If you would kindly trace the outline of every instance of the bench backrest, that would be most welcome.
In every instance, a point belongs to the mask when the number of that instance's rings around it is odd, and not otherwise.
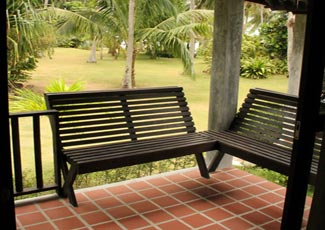
[[[295,124],[297,111],[298,99],[296,96],[262,89],[254,88],[256,89],[251,89],[244,102],[236,115],[235,119],[231,125],[230,129],[240,134],[254,138],[264,142],[274,144],[291,150],[293,146]],[[321,146],[321,133],[317,133],[315,143],[315,152],[319,153]]]
[[[58,123],[52,122],[52,124],[57,131],[58,138],[60,142],[61,148],[71,148],[81,146],[95,145],[120,141],[131,141],[158,136],[195,132],[194,123],[181,87],[162,87],[158,88],[134,89],[125,89],[102,91],[89,91],[73,92],[51,93],[45,93],[45,99],[48,108],[57,110],[59,114]]]

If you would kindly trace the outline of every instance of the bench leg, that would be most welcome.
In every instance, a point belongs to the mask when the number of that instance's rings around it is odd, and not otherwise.
[[[63,187],[63,189],[65,193],[68,197],[70,203],[75,207],[77,207],[78,206],[74,191],[73,186],[73,184],[77,174],[77,170],[75,165],[71,165],[69,172],[67,173],[65,177],[65,181]]]
[[[199,153],[195,154],[196,159],[200,172],[201,176],[208,179],[210,178],[209,172],[207,167],[206,164],[204,157],[202,153]]]
[[[67,176],[69,171],[68,168],[67,164],[66,162],[62,160],[60,165],[61,167],[61,169],[63,177],[64,183],[67,180]],[[66,198],[67,196],[67,195],[64,189],[64,185],[63,184],[62,188],[59,189],[60,192],[57,194],[61,197]]]
[[[209,172],[214,172],[216,170],[225,154],[225,153],[219,151],[213,158],[209,164],[208,169]]]

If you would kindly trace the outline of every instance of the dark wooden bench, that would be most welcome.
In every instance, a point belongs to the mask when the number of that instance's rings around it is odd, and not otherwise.
[[[209,137],[209,133],[203,132],[196,132],[192,117],[181,87],[162,87],[158,88],[136,89],[126,89],[106,91],[90,91],[76,92],[46,93],[45,98],[48,109],[58,110],[58,118],[50,120],[55,136],[56,148],[64,178],[63,192],[62,196],[68,196],[71,205],[78,206],[73,189],[73,184],[77,175],[127,166],[183,156],[191,154],[195,155],[200,172],[203,177],[209,178],[209,173],[204,160],[203,152],[215,149],[215,138]]]
[[[211,162],[209,166],[209,171],[214,171],[222,159],[225,153],[253,163],[262,167],[267,168],[288,176],[291,159],[291,155],[293,144],[298,98],[291,95],[260,89],[251,89],[244,102],[235,117],[229,129],[224,131],[210,132],[209,135],[213,135],[216,139],[218,143],[217,147],[220,152]],[[314,152],[310,176],[310,184],[314,184],[317,172],[319,154],[321,149],[322,136],[322,132],[316,132]]]

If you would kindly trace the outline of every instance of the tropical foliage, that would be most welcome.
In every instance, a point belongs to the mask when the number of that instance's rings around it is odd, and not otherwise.
[[[260,28],[260,36],[267,53],[268,53],[270,57],[274,58],[278,58],[285,61],[287,57],[287,41],[288,43],[287,29],[286,22],[287,24],[288,13],[280,12],[273,12],[268,18],[267,22],[263,23]]]
[[[7,35],[8,47],[7,51],[8,67],[8,74],[9,86],[14,86],[25,81],[30,77],[28,71],[33,70],[36,66],[38,57],[42,56],[44,51],[48,49],[50,55],[51,46],[55,40],[53,28],[50,24],[46,22],[40,13],[35,9],[40,9],[39,1],[35,0],[23,1],[25,0],[7,0]]]
[[[10,101],[9,106],[11,112],[33,111],[36,110],[46,110],[46,107],[43,95],[36,92],[30,89],[24,89],[16,88],[13,93],[10,97]],[[84,83],[81,81],[77,81],[70,85],[67,85],[63,79],[59,79],[52,82],[46,88],[45,92],[68,92],[79,91],[84,88]]]

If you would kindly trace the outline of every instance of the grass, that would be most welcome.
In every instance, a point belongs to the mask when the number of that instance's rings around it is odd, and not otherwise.
[[[98,58],[97,63],[87,63],[86,61],[89,54],[89,50],[85,50],[66,48],[57,48],[52,59],[46,58],[41,59],[35,72],[32,73],[32,79],[27,84],[32,86],[41,93],[44,90],[45,86],[49,85],[52,80],[63,78],[68,84],[77,81],[84,81],[86,90],[95,89],[107,89],[120,88],[124,71],[125,61],[122,56],[117,60],[105,53],[102,60]],[[207,128],[209,93],[210,75],[202,72],[205,66],[201,59],[196,59],[195,68],[196,75],[194,79],[182,74],[183,70],[180,60],[167,58],[161,58],[154,60],[144,55],[138,55],[135,65],[135,72],[137,87],[148,87],[178,85],[183,87],[186,95],[198,129],[202,130]],[[272,76],[268,79],[255,80],[240,78],[240,85],[238,103],[240,105],[250,88],[257,87],[268,89],[272,89],[281,92],[286,92],[287,88],[287,78],[282,76]]]
[[[39,60],[37,69],[31,73],[32,77],[25,85],[43,94],[45,88],[51,81],[59,79],[64,79],[68,85],[76,81],[84,81],[86,90],[99,89],[109,89],[120,88],[125,66],[125,59],[122,57],[116,60],[105,52],[102,60],[98,58],[97,63],[86,63],[90,51],[77,49],[65,48],[56,48],[52,59],[45,57]],[[161,58],[153,60],[144,55],[138,55],[135,65],[136,82],[138,88],[143,87],[168,86],[175,85],[183,87],[198,130],[202,130],[207,129],[210,75],[202,72],[205,66],[201,59],[196,59],[195,68],[196,75],[194,79],[182,74],[183,70],[180,60],[167,58]],[[286,92],[287,86],[287,78],[283,76],[273,76],[268,79],[255,80],[240,78],[240,84],[238,105],[241,104],[247,93],[250,88],[257,87],[275,90],[281,92]],[[24,168],[33,168],[33,146],[30,139],[31,135],[31,125],[27,122],[21,122],[21,127],[23,155],[28,156],[24,158]],[[47,120],[42,122],[42,142],[44,162],[44,168],[49,168],[52,164],[52,148],[50,127]]]

